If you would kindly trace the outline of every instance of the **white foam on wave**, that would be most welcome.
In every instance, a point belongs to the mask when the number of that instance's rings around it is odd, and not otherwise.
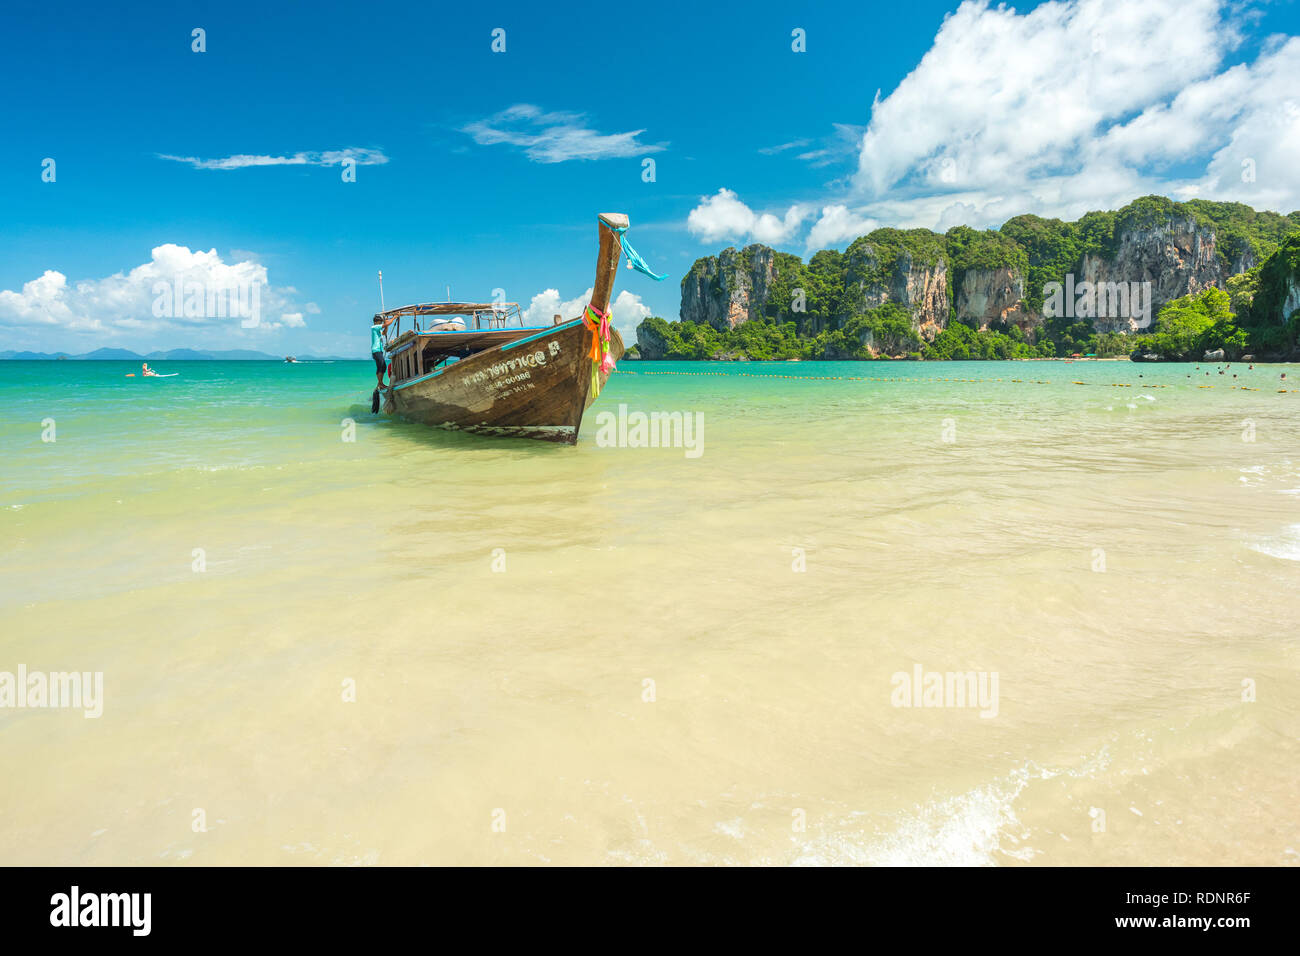
[[[744,832],[743,821],[739,818],[726,821],[722,821],[715,823],[713,828],[715,832],[739,840],[744,838]]]
[[[894,827],[863,842],[860,833],[841,831],[811,840],[792,863],[796,866],[856,865],[885,866],[996,866],[1008,858],[1028,862],[1038,853],[1027,842],[1032,835],[1016,815],[1016,802],[1033,781],[1051,779],[1058,776],[1091,777],[1109,764],[1109,753],[1104,749],[1076,768],[1057,770],[1028,763],[1004,777],[957,795],[934,798],[900,815]]]
[[[1254,542],[1249,545],[1253,550],[1270,556],[1293,561],[1300,561],[1300,523],[1291,526],[1280,534],[1274,537]]]
[[[1023,773],[1017,781],[990,783],[960,794],[931,800],[902,815],[894,828],[862,842],[859,836],[842,832],[818,838],[805,847],[793,862],[795,866],[856,865],[885,866],[992,866],[997,864],[999,852],[1032,853],[1027,846],[1004,850],[1004,841],[1019,843],[1027,835],[1016,816],[1014,802],[1028,783],[1028,775]]]

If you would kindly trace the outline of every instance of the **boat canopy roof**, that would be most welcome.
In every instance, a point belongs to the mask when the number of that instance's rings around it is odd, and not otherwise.
[[[416,343],[429,356],[462,351],[475,352],[509,343],[533,333],[549,331],[554,326],[541,328],[509,328],[425,332],[408,331],[386,344],[386,349],[396,355]]]
[[[439,302],[403,306],[399,308],[378,313],[376,317],[391,317],[430,315],[473,315],[479,313],[494,313],[509,314],[519,309],[518,303],[495,302],[491,303]]]

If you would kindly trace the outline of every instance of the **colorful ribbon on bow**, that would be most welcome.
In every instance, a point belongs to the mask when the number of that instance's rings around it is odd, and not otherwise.
[[[584,326],[593,333],[589,356],[591,360],[591,388],[593,397],[600,394],[600,373],[609,374],[615,369],[615,362],[611,350],[609,313],[598,310],[590,302],[584,310],[583,319]]]
[[[621,248],[627,259],[629,266],[657,281],[661,281],[666,278],[666,274],[662,275],[654,273],[640,255],[631,247],[626,238],[627,227],[622,227],[614,230],[618,235]]]

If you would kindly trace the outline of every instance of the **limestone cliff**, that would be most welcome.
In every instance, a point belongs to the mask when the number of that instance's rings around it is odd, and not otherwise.
[[[763,245],[753,244],[738,252],[734,247],[723,250],[719,255],[698,259],[681,283],[680,319],[709,325],[720,330],[730,330],[740,324],[760,317],[776,274],[774,249]]]
[[[1032,328],[1042,317],[1031,313],[1024,300],[1026,279],[1023,269],[1007,266],[966,269],[949,303],[950,270],[938,235],[928,233],[918,249],[899,245],[895,230],[880,230],[888,235],[864,237],[850,246],[844,257],[843,295],[838,299],[839,311],[833,318],[841,322],[887,303],[898,303],[911,313],[915,328],[928,340],[945,327],[951,314],[981,329],[998,322]],[[777,255],[770,247],[756,244],[741,250],[727,249],[718,255],[699,259],[682,282],[680,318],[726,331],[763,315],[778,274]]]
[[[1150,283],[1150,318],[1154,316],[1165,303],[1185,295],[1198,293],[1212,286],[1222,287],[1226,277],[1217,252],[1215,230],[1190,216],[1173,216],[1163,220],[1116,228],[1114,253],[1110,255],[1084,254],[1078,268],[1077,281],[1098,284],[1123,283]],[[1099,315],[1093,318],[1094,327],[1101,332],[1117,331],[1130,332],[1147,327],[1146,320],[1134,314],[1124,315]]]
[[[1090,212],[1075,223],[1029,215],[1014,217],[998,230],[974,230],[961,225],[941,234],[922,229],[879,229],[852,242],[844,253],[824,250],[807,262],[758,243],[698,259],[681,282],[680,318],[724,332],[765,317],[784,323],[795,321],[800,336],[813,337],[887,304],[903,306],[923,339],[931,339],[953,319],[978,329],[1015,325],[1031,335],[1043,324],[1049,289],[1056,283],[1070,289],[1103,288],[1113,304],[1123,302],[1116,287],[1127,293],[1140,288],[1142,305],[1105,313],[1080,311],[1072,299],[1064,318],[1089,318],[1097,332],[1146,330],[1166,302],[1215,286],[1224,288],[1227,278],[1258,266],[1287,235],[1300,228],[1300,212],[1284,216],[1234,204],[1194,201],[1182,203],[1148,195],[1115,212]]]
[[[968,269],[962,276],[954,295],[954,314],[958,320],[983,330],[995,323],[1014,324],[1026,330],[1041,322],[1041,316],[1030,311],[1025,301],[1026,276],[1022,270],[1007,265],[989,269]]]
[[[845,253],[845,303],[849,314],[861,314],[887,303],[899,304],[910,312],[915,326],[926,338],[931,338],[946,325],[949,313],[947,284],[948,274],[947,264],[940,244],[928,241],[912,246],[896,240],[905,234],[892,230],[879,230],[870,236],[855,240]]]
[[[636,343],[640,357],[649,360],[656,360],[665,358],[668,351],[668,343],[661,331],[662,319],[651,320],[648,318],[640,323],[636,330]]]

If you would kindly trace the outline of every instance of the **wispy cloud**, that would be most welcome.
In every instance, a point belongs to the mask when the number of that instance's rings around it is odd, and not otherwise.
[[[382,150],[365,148],[347,148],[338,150],[320,151],[302,151],[289,155],[238,154],[220,158],[206,159],[165,154],[159,154],[159,158],[188,164],[197,169],[226,170],[254,167],[283,166],[338,166],[349,160],[359,165],[385,165],[389,160]]]
[[[827,166],[856,155],[867,127],[852,124],[834,123],[831,134],[817,139],[803,138],[769,147],[760,148],[758,152],[763,155],[779,155],[796,149],[795,158],[808,163],[815,168]]]
[[[805,161],[815,168],[824,167],[856,155],[867,127],[853,124],[833,123],[833,133],[819,141],[817,148],[798,154],[798,159]]]
[[[480,145],[510,145],[521,149],[530,160],[541,163],[558,163],[576,159],[593,160],[639,156],[664,150],[667,144],[646,144],[638,140],[644,129],[618,133],[602,133],[588,127],[586,114],[565,112],[546,112],[532,104],[517,104],[484,119],[467,124],[460,129]]]
[[[811,141],[808,139],[800,139],[773,146],[760,148],[758,152],[763,155],[775,155],[793,149],[805,147],[809,145]]]

